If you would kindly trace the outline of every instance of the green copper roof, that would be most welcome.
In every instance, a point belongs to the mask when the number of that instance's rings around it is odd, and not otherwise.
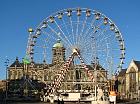
[[[59,40],[58,38],[57,43],[56,42],[53,46],[53,48],[62,48],[63,47],[63,43],[62,45],[60,38]]]
[[[30,64],[30,62],[28,58],[26,57],[23,58],[23,63],[26,64]]]

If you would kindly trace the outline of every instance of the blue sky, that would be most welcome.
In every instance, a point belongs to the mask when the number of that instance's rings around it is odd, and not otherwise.
[[[0,0],[0,53],[0,79],[4,79],[5,77],[5,66],[6,55],[12,64],[13,60],[14,61],[16,56],[18,56],[20,60],[25,56],[27,41],[28,36],[28,32],[27,31],[29,27],[36,28],[41,21],[52,13],[57,11],[61,9],[68,8],[78,7],[85,8],[89,8],[100,11],[116,23],[116,24],[120,30],[123,36],[125,41],[126,51],[126,56],[125,63],[124,67],[127,67],[131,60],[131,59],[140,60],[140,47],[139,49],[140,41],[140,11],[140,1],[138,0]]]

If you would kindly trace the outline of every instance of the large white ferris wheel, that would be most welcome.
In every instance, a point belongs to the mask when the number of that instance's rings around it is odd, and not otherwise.
[[[61,10],[53,14],[52,14],[42,21],[36,29],[34,32],[32,29],[29,30],[30,34],[26,53],[29,58],[31,62],[42,63],[43,61],[47,63],[51,63],[52,52],[52,48],[55,43],[59,40],[63,45],[65,49],[65,53],[66,61],[70,55],[76,50],[82,58],[85,64],[88,65],[92,63],[97,63],[103,67],[104,69],[108,71],[108,75],[117,74],[121,69],[124,62],[125,55],[125,51],[124,40],[120,32],[120,31],[114,22],[106,16],[98,11],[85,8],[70,8],[72,9],[67,9]],[[78,56],[77,58],[76,55],[74,60],[75,64],[80,64],[80,61],[78,61]]]

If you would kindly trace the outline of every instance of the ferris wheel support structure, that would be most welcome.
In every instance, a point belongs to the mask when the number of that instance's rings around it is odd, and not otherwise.
[[[63,67],[60,73],[54,80],[52,83],[50,89],[51,87],[51,91],[45,94],[46,95],[55,94],[56,90],[60,88],[61,85],[63,80],[64,80],[65,76],[66,75],[71,64],[75,55],[78,56],[84,69],[85,69],[85,71],[90,78],[94,85],[95,82],[93,74],[91,73],[87,66],[84,62],[82,58],[78,52],[77,53],[77,49],[74,49],[73,53],[72,54],[63,66]]]

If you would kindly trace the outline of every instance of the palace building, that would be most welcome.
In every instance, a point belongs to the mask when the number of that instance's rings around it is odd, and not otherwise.
[[[65,62],[65,51],[66,51],[63,45],[59,39],[52,47],[52,63],[50,64],[41,63],[41,64],[36,63],[35,62],[33,66],[29,64],[26,66],[25,67],[24,63],[19,61],[17,57],[15,61],[15,62],[12,63],[9,68],[8,73],[8,80],[12,82],[15,81],[20,80],[27,79],[29,80],[25,82],[30,82],[29,85],[34,86],[34,84],[30,84],[35,80],[38,82],[44,83],[45,85],[49,86],[60,73],[60,71],[62,68],[62,66]],[[89,90],[87,91],[93,90],[94,85],[93,84],[93,83],[86,73],[84,67],[83,69],[82,64],[77,65],[71,64],[68,72],[60,88],[60,91],[75,91],[80,90],[84,91],[85,90]],[[99,65],[98,64],[96,68],[97,72],[97,82],[100,84],[105,84],[102,86],[106,86],[107,71]],[[90,70],[93,75],[94,73],[94,64],[92,63],[91,65],[87,65],[88,69]],[[15,84],[19,87],[17,89],[16,87],[14,88],[9,90],[13,90],[15,91],[19,89],[20,89],[20,85],[18,85],[19,83]],[[23,81],[21,85],[23,86]],[[10,87],[10,85],[14,86],[11,84],[9,84]]]

